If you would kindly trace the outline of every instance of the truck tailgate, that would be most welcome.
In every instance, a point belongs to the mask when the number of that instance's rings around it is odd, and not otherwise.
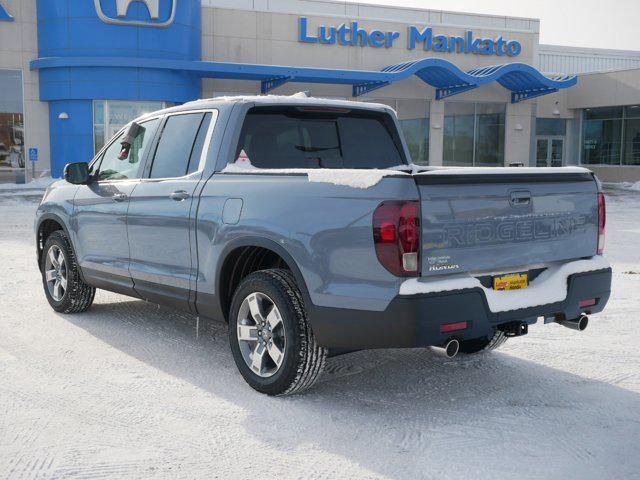
[[[422,223],[422,276],[428,276],[466,272],[507,272],[545,263],[593,256],[597,249],[598,227],[598,185],[590,172],[581,168],[535,169],[511,168],[472,169],[463,168],[432,170],[414,176],[420,192]]]

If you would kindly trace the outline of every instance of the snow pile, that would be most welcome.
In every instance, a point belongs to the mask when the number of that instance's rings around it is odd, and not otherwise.
[[[630,182],[612,183],[605,183],[604,185],[610,188],[615,188],[624,190],[639,191],[640,191],[640,181],[634,183]]]
[[[365,170],[361,169],[308,169],[307,172],[309,182],[317,182],[348,186],[355,188],[365,189],[373,186],[380,182],[385,176],[409,175],[399,171],[376,169]]]
[[[317,169],[309,168],[273,169],[264,169],[253,166],[248,159],[245,161],[228,164],[220,173],[246,173],[270,175],[277,174],[303,174],[307,175],[308,181],[312,183],[328,183],[341,186],[346,186],[363,189],[369,188],[380,182],[384,177],[388,176],[409,175],[409,173],[398,170],[380,169]]]
[[[30,182],[21,184],[7,183],[0,184],[0,194],[7,195],[7,194],[18,195],[32,193],[35,191],[42,192],[53,183],[59,180],[59,179],[48,177],[43,177],[41,178],[35,179]]]
[[[600,255],[584,260],[579,260],[551,266],[530,283],[528,287],[520,290],[500,291],[484,287],[476,278],[469,276],[461,276],[423,281],[419,279],[409,279],[401,284],[399,294],[404,295],[411,295],[441,292],[474,288],[480,288],[484,291],[490,310],[495,313],[525,308],[562,301],[567,297],[567,280],[570,275],[603,269],[611,267],[609,262]]]

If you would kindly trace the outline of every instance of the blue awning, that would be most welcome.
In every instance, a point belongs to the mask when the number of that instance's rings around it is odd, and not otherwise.
[[[390,66],[378,71],[314,68],[221,62],[124,57],[51,57],[38,59],[31,62],[31,69],[81,68],[104,67],[172,70],[191,74],[206,78],[216,78],[261,81],[261,92],[266,93],[288,82],[335,84],[351,85],[354,98],[415,75],[426,83],[436,88],[436,99],[442,99],[495,81],[510,91],[512,104],[574,86],[577,82],[577,76],[565,76],[547,77],[530,65],[522,63],[513,63],[476,69],[466,72],[447,60],[430,58]]]

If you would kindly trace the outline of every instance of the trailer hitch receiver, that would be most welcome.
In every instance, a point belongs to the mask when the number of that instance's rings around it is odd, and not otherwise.
[[[512,322],[505,324],[498,327],[505,335],[507,337],[515,337],[525,335],[528,333],[528,324],[523,322]]]

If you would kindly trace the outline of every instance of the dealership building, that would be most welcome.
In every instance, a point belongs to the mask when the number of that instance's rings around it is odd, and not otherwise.
[[[540,21],[536,19],[381,6],[321,0],[0,0],[0,183],[29,181],[34,175],[60,177],[65,163],[89,160],[118,129],[142,113],[204,97],[235,94],[290,94],[304,90],[315,96],[385,103],[397,111],[413,161],[430,165],[499,166],[517,164],[536,166],[583,165],[594,170],[604,182],[640,181],[640,52],[588,49],[539,44]]]

